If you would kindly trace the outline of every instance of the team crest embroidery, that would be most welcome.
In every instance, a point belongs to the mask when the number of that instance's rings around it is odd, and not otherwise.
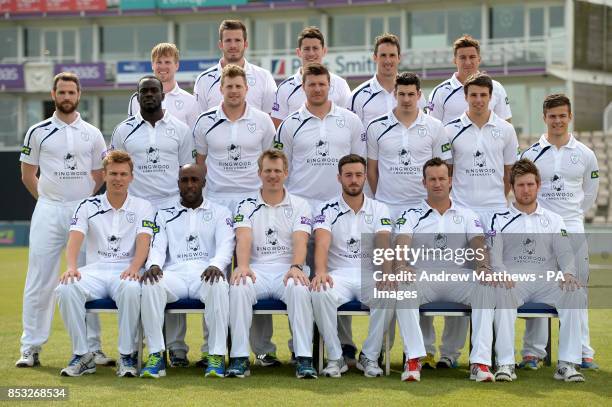
[[[435,235],[434,240],[434,247],[437,249],[446,249],[447,247],[447,236],[443,234],[439,233]]]
[[[418,135],[421,137],[426,137],[428,133],[426,127],[420,126],[418,130]]]
[[[64,157],[64,168],[67,170],[76,170],[77,168],[77,164],[75,155],[72,153],[68,152]]]
[[[181,100],[175,100],[175,106],[177,110],[182,110],[184,106],[184,102]]]
[[[544,216],[540,218],[540,222],[543,227],[548,227],[548,226],[550,223],[549,218]]]
[[[254,133],[256,129],[256,123],[252,122],[250,122],[247,124],[247,128],[249,132]]]
[[[231,145],[227,147],[228,155],[228,160],[238,161],[241,157],[241,147],[237,145],[233,144],[231,144]]]
[[[351,253],[356,254],[360,252],[360,240],[352,237],[351,238],[347,240],[347,252]]]
[[[254,86],[256,84],[256,80],[255,77],[251,76],[250,75],[247,79],[247,82],[249,86]]]
[[[366,214],[364,218],[365,218],[365,222],[368,224],[371,224],[373,221],[373,215],[371,214]]]
[[[523,249],[523,253],[530,255],[533,255],[535,252],[536,241],[531,237],[525,237],[522,241]]]
[[[398,152],[398,157],[399,165],[402,165],[407,166],[411,165],[411,152],[403,148]]]
[[[572,164],[577,164],[579,161],[579,157],[577,153],[571,153],[570,158],[570,160]]]
[[[194,235],[190,234],[190,235],[186,237],[186,241],[188,250],[191,251],[196,252],[196,251],[200,250],[199,239],[197,235]]]
[[[491,134],[494,139],[497,139],[501,137],[501,129],[495,128],[494,127],[491,131]]]
[[[128,223],[134,223],[136,218],[135,212],[129,211],[127,212],[126,213],[126,219]]]
[[[167,128],[166,130],[166,134],[168,137],[172,137],[174,136],[176,131],[175,130],[174,128]]]
[[[89,134],[86,132],[81,132],[80,135],[81,139],[86,142],[89,141]]]
[[[270,245],[274,246],[278,245],[278,233],[276,229],[272,227],[268,227],[265,232],[266,238],[266,243]]]
[[[117,236],[113,235],[112,235],[107,238],[108,246],[108,250],[116,253],[117,252],[119,251],[120,243],[121,238]]]
[[[293,214],[293,208],[291,207],[285,207],[284,209],[284,213],[287,218],[291,218]]]
[[[461,224],[463,221],[463,216],[459,215],[454,215],[453,218],[453,222],[456,224]]]
[[[211,210],[204,210],[203,213],[203,220],[206,222],[208,222],[212,220],[213,214]]]
[[[160,160],[159,153],[159,149],[151,146],[146,151],[147,158],[147,162],[150,163],[154,164],[159,162]]]
[[[343,118],[340,118],[336,119],[336,121],[337,127],[341,128],[345,127],[345,119]]]

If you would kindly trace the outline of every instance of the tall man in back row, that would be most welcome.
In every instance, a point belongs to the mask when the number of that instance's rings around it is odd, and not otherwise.
[[[102,134],[98,129],[83,120],[77,110],[81,95],[80,82],[76,75],[64,72],[55,76],[51,93],[56,109],[52,117],[34,125],[27,131],[20,156],[22,181],[30,193],[37,201],[30,226],[28,270],[23,297],[23,333],[21,339],[21,356],[16,363],[16,367],[32,367],[40,364],[39,355],[42,346],[49,338],[54,310],[54,289],[57,284],[61,252],[67,241],[72,214],[79,201],[95,193],[102,185],[102,160],[106,147]],[[115,363],[102,353],[99,335],[99,321],[97,316],[87,317],[88,351],[93,353],[96,364]]]

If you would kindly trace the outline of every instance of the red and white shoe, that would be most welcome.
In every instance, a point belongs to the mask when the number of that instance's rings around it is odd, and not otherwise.
[[[489,366],[482,364],[473,363],[470,368],[470,380],[474,380],[478,382],[495,382],[495,377],[490,371]]]
[[[420,381],[420,375],[422,367],[419,358],[414,358],[406,361],[404,370],[401,375],[401,381]]]

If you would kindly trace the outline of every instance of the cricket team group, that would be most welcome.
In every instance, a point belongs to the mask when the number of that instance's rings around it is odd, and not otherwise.
[[[201,359],[197,363],[207,377],[247,377],[253,352],[255,366],[278,366],[271,315],[253,315],[253,307],[259,300],[276,299],[286,304],[292,340],[288,341],[297,378],[338,377],[355,366],[368,378],[384,374],[378,363],[386,334],[392,345],[397,321],[405,355],[401,381],[420,381],[422,369],[456,369],[471,321],[470,379],[481,382],[515,381],[515,323],[519,305],[538,301],[556,307],[560,321],[559,350],[554,379],[570,382],[585,381],[583,370],[597,369],[589,336],[586,286],[590,269],[582,219],[598,195],[599,171],[595,154],[568,131],[572,119],[571,102],[564,94],[548,95],[543,102],[543,118],[548,131],[530,148],[520,152],[506,92],[501,84],[480,71],[480,44],[467,34],[453,43],[456,72],[425,97],[417,74],[399,71],[401,46],[395,34],[378,35],[374,45],[375,76],[351,91],[346,81],[321,64],[327,51],[323,34],[317,27],[305,27],[297,39],[298,71],[277,86],[270,72],[245,60],[248,44],[246,26],[238,20],[224,20],[219,29],[220,62],[198,75],[192,95],[178,86],[179,52],[174,44],[160,43],[151,52],[152,75],[143,76],[127,105],[127,118],[116,126],[108,146],[99,130],[82,119],[77,110],[81,94],[78,76],[65,72],[55,76],[51,92],[56,109],[52,117],[28,128],[20,155],[23,184],[37,201],[31,222],[28,269],[23,298],[23,330],[18,367],[35,367],[49,337],[56,300],[72,344],[72,357],[61,375],[76,376],[96,372],[96,366],[117,364],[117,376],[165,377],[167,367],[189,367],[185,314],[165,314],[166,305],[186,298],[200,300],[205,305]],[[471,249],[485,253],[469,265],[429,258],[392,258],[381,265],[385,281],[374,282],[362,271],[372,256],[371,248]],[[85,312],[88,300],[112,298],[118,307],[118,361],[108,358],[102,350],[98,315]],[[519,368],[537,370],[545,356],[548,333],[545,319],[527,320]],[[470,317],[445,317],[441,345],[436,350],[433,317],[419,315],[419,305],[438,301],[458,302],[472,307]],[[356,299],[370,307],[368,335],[359,354],[353,341],[350,316],[338,316],[338,307]],[[312,364],[314,323],[324,338],[327,361],[320,373]],[[439,283],[418,276],[434,269],[457,275],[489,276],[483,279],[459,278]],[[149,354],[144,367],[137,372],[137,333],[141,323]],[[372,292],[412,289],[418,294],[409,298],[379,301]],[[58,281],[61,253],[65,248],[66,267]],[[558,271],[554,280],[542,278],[549,270]],[[525,272],[537,277],[530,279],[512,277]],[[401,274],[414,277],[399,282]]]

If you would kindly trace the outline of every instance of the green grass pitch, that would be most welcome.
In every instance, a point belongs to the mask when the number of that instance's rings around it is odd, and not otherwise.
[[[59,372],[70,359],[70,344],[60,316],[56,310],[51,338],[41,353],[42,366],[34,369],[18,369],[13,366],[18,357],[21,328],[22,295],[27,263],[27,248],[2,248],[0,252],[0,322],[0,386],[67,386],[69,390],[69,403],[83,405],[156,405],[171,406],[208,405],[337,405],[368,406],[409,404],[418,405],[574,405],[591,406],[612,405],[612,312],[611,307],[590,310],[591,337],[601,369],[595,372],[585,371],[586,383],[564,383],[553,380],[553,368],[544,368],[536,372],[518,371],[518,380],[512,383],[476,383],[468,381],[467,350],[463,352],[459,369],[451,370],[423,371],[421,383],[402,383],[398,377],[401,366],[401,347],[398,338],[392,352],[392,374],[388,377],[368,379],[355,370],[350,371],[340,379],[322,378],[310,381],[300,381],[295,378],[293,368],[288,364],[289,354],[287,349],[288,329],[286,317],[274,317],[275,333],[274,340],[278,347],[278,356],[286,363],[280,368],[252,368],[252,377],[245,379],[205,379],[201,370],[192,366],[186,369],[168,369],[168,376],[159,380],[127,379],[115,378],[114,368],[102,367],[95,374],[77,378],[60,377]],[[116,317],[112,315],[101,315],[103,348],[110,355],[117,357],[116,342],[117,332]],[[189,315],[187,343],[192,347],[189,356],[193,364],[198,357],[201,335],[199,316]],[[606,271],[604,266],[592,271],[591,286],[598,290],[599,298],[609,298],[611,265]],[[365,339],[368,318],[354,316],[354,336],[358,346]],[[522,336],[524,322],[518,321],[517,342]],[[553,333],[553,361],[556,354],[557,329]],[[598,258],[591,263],[610,264],[610,260]],[[440,317],[435,319],[438,337],[441,333]],[[13,405],[17,404],[0,401],[0,404]]]

